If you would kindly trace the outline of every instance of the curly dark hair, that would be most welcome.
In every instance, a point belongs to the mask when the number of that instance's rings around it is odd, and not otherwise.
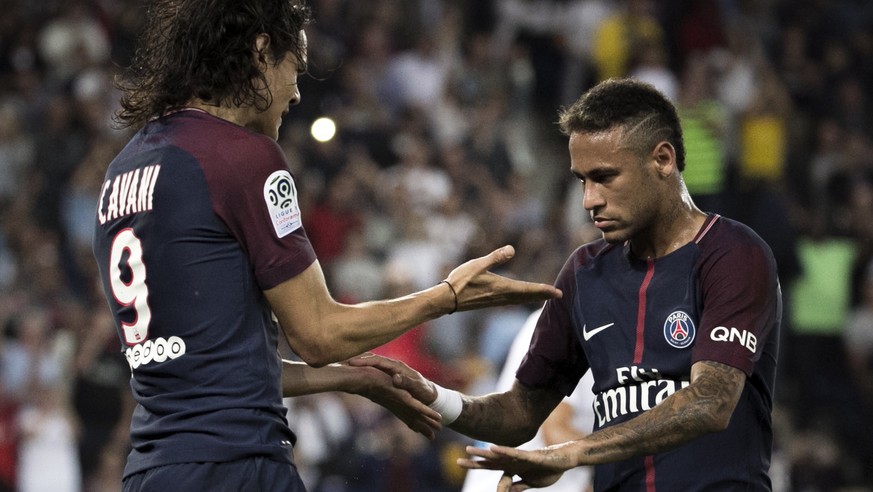
[[[116,86],[122,91],[121,108],[114,118],[119,127],[137,127],[168,111],[182,107],[193,98],[215,103],[229,103],[235,105],[250,105],[260,110],[266,109],[271,103],[271,94],[258,89],[267,87],[266,81],[253,56],[253,46],[258,35],[265,32],[270,38],[270,54],[273,62],[278,64],[289,55],[296,57],[299,66],[305,67],[306,48],[301,41],[300,32],[312,20],[310,8],[301,0],[153,0],[148,6],[146,23],[130,66],[115,79]]]
[[[625,130],[624,137],[629,146],[642,155],[652,149],[659,142],[666,140],[674,147],[676,153],[677,167],[681,173],[685,167],[685,150],[680,120],[675,107],[666,97],[650,84],[631,79],[610,79],[600,83],[585,93],[571,106],[560,111],[558,122],[563,133],[568,136],[574,133],[598,133],[620,127]]]

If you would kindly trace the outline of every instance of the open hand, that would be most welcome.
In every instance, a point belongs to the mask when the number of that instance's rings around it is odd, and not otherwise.
[[[486,307],[537,302],[561,297],[561,291],[552,285],[515,280],[492,273],[487,270],[506,262],[515,255],[514,247],[506,245],[493,251],[489,254],[469,261],[457,267],[449,273],[446,279],[457,294],[458,302],[457,311],[471,310]]]
[[[471,469],[480,469],[503,470],[504,474],[499,483],[497,492],[515,492],[552,485],[562,476],[563,472],[575,466],[569,455],[563,453],[552,447],[528,451],[510,447],[492,445],[487,448],[481,448],[470,446],[466,446],[466,452],[477,459],[469,458],[460,458],[457,462],[462,468]],[[514,481],[514,476],[521,478]]]

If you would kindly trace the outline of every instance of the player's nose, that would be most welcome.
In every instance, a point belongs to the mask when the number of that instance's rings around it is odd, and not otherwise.
[[[606,204],[601,193],[597,190],[597,186],[592,183],[586,183],[584,187],[583,198],[583,207],[589,211],[593,211],[597,208]]]
[[[291,97],[289,101],[289,106],[293,106],[299,104],[301,100],[301,95],[298,84],[294,84],[294,90]]]

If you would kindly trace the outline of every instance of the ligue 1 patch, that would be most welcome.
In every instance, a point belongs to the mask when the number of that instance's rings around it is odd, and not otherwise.
[[[295,185],[290,172],[283,170],[273,172],[264,183],[264,196],[275,231],[280,239],[301,227],[302,222]]]
[[[668,316],[664,324],[664,335],[666,340],[671,346],[681,349],[688,347],[694,340],[696,329],[693,321],[689,315],[682,311],[676,311]]]

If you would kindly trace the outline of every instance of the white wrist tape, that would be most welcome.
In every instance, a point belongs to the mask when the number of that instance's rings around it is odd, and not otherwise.
[[[441,415],[441,424],[448,425],[455,421],[461,413],[463,406],[463,401],[460,393],[456,391],[444,388],[434,382],[434,386],[437,392],[437,398],[428,406],[437,412]]]

